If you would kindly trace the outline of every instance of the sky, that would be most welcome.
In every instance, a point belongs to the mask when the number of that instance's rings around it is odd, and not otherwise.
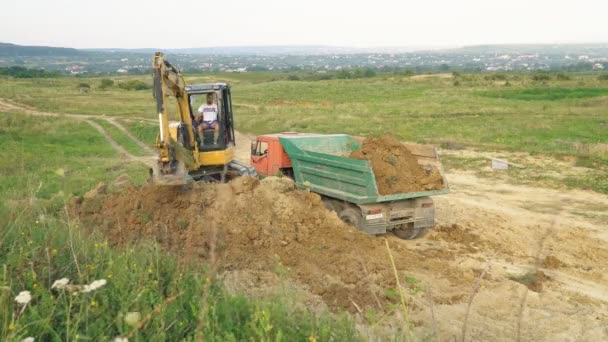
[[[89,1],[85,0],[4,0],[0,12],[0,41],[24,45],[43,45],[82,48],[178,48],[224,46],[301,45],[323,45],[353,47],[424,46],[450,47],[483,44],[608,42],[608,0],[426,0],[408,1],[370,0],[366,1],[296,0],[230,0],[218,1],[196,0],[163,1],[155,0],[140,1],[118,0]]]

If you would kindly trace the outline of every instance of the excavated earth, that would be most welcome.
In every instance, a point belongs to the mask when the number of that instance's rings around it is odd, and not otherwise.
[[[221,272],[265,272],[279,268],[286,268],[288,276],[331,308],[342,308],[353,312],[369,308],[381,310],[388,304],[396,302],[396,284],[384,239],[366,235],[345,224],[332,212],[326,210],[318,194],[296,189],[293,182],[286,178],[269,177],[261,181],[254,178],[242,177],[227,184],[196,183],[188,190],[177,187],[147,185],[140,188],[128,186],[119,191],[85,197],[75,208],[83,226],[92,227],[106,235],[109,241],[115,245],[124,245],[152,238],[168,252],[178,255],[183,262],[209,261]],[[391,241],[391,245],[399,273],[414,267],[445,274],[455,288],[464,281],[470,281],[479,271],[461,272],[423,254],[412,252]],[[432,254],[448,254],[439,251]]]
[[[379,193],[383,195],[387,195],[411,192],[437,190],[444,187],[441,176],[438,170],[431,170],[428,172],[419,164],[415,156],[401,142],[391,135],[386,134],[377,138],[369,137],[364,140],[360,149],[353,151],[350,155],[351,158],[365,160],[369,160],[375,175]]]

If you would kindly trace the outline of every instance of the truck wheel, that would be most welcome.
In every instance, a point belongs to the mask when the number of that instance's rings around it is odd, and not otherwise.
[[[398,238],[409,240],[414,239],[418,236],[420,231],[424,229],[425,228],[419,229],[414,229],[414,227],[413,223],[408,223],[410,224],[403,225],[397,228],[394,228],[392,231]]]
[[[356,229],[361,230],[362,217],[360,211],[352,208],[346,208],[341,211],[340,211],[338,215],[341,220],[346,223],[351,225],[356,228]]]

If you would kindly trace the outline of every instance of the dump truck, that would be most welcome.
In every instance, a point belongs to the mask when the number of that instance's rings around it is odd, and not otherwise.
[[[436,149],[431,146],[412,144],[405,144],[421,165],[430,170],[438,170],[441,175],[444,187],[438,190],[382,195],[378,191],[375,175],[369,161],[349,158],[350,153],[361,148],[361,140],[345,134],[318,134],[286,132],[256,136],[251,146],[251,163],[259,176],[284,176],[292,178],[298,188],[307,189],[320,195],[327,209],[337,212],[338,218],[364,232],[374,235],[392,232],[403,240],[423,237],[435,224],[435,208],[431,196],[449,193],[448,187]]]

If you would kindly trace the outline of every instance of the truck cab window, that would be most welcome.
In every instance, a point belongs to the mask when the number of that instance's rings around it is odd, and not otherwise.
[[[259,156],[261,156],[267,153],[268,149],[268,143],[266,142],[259,142],[257,143],[256,154]]]

